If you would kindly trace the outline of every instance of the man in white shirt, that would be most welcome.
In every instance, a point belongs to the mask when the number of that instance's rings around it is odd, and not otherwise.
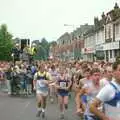
[[[119,62],[115,62],[113,65],[113,78],[114,76],[115,80],[113,80],[107,85],[101,89],[101,90],[96,97],[96,98],[92,104],[90,105],[90,109],[92,113],[93,113],[102,120],[120,120],[120,62],[118,61]],[[105,109],[105,110],[106,111],[102,112],[97,109],[101,103],[104,103]]]

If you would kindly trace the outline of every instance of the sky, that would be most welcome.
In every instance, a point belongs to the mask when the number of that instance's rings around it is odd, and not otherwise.
[[[0,24],[7,24],[9,32],[13,34],[14,37],[24,38],[28,38],[32,40],[39,40],[44,37],[49,41],[57,40],[60,36],[66,32],[70,32],[73,31],[77,27],[86,23],[91,24],[93,24],[94,18],[96,16],[101,17],[102,12],[108,13],[113,8],[116,1],[120,7],[120,0],[0,0]],[[69,26],[64,26],[64,24],[66,24]]]

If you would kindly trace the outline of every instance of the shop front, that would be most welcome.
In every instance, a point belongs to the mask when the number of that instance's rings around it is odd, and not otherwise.
[[[109,62],[114,62],[116,58],[120,56],[120,41],[114,41],[116,42],[105,43],[104,45],[104,49],[103,47],[105,55],[105,60]]]
[[[85,60],[88,61],[93,62],[95,59],[95,49],[93,48],[84,48],[84,52]]]
[[[104,48],[103,44],[99,44],[101,45],[96,45],[95,52],[96,50],[95,55],[97,60],[104,60],[105,56],[104,52]]]

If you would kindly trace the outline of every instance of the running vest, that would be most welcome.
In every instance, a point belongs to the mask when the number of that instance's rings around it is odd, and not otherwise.
[[[107,117],[109,117],[113,120],[120,120],[120,90],[118,90],[118,89],[114,84],[110,82],[110,84],[115,90],[115,95],[113,99],[109,101],[105,102],[106,103],[105,108],[105,114],[109,116]]]
[[[46,76],[46,72],[43,73],[37,72],[37,80],[47,80]]]
[[[62,96],[66,96],[67,95],[68,96],[69,91],[67,90],[63,90],[65,89],[64,88],[68,87],[69,80],[63,80],[59,79],[58,82],[58,83],[61,88],[61,89],[58,89],[58,94]],[[63,89],[62,89],[62,88],[63,88]]]
[[[48,90],[48,86],[44,83],[41,81],[46,80],[47,80],[46,73],[46,72],[43,73],[37,72],[37,89],[44,91]]]

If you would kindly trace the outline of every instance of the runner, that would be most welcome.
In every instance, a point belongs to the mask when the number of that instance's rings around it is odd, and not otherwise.
[[[83,109],[84,105],[83,107],[84,104],[82,104],[79,102],[80,96],[82,89],[81,88],[86,84],[90,83],[91,81],[90,80],[91,74],[91,70],[88,68],[87,68],[82,72],[84,72],[84,76],[83,74],[84,78],[79,80],[79,84],[74,86],[76,86],[76,95],[75,99],[76,103],[76,107],[77,111],[76,112],[77,114],[82,113],[84,108]],[[83,103],[86,103],[86,95],[82,95],[81,98]]]
[[[43,64],[42,63],[39,67],[39,68],[38,72],[35,73],[34,78],[34,89],[36,89],[37,103],[38,111],[36,116],[39,117],[40,117],[41,111],[42,113],[42,118],[46,117],[45,116],[46,102],[46,101],[48,94],[48,88],[49,84],[53,82],[51,79],[51,78],[50,74],[45,71],[45,65]]]
[[[81,110],[81,112],[84,112],[84,120],[93,120],[94,116],[95,117],[89,110],[89,103],[91,103],[93,99],[97,94],[98,93],[100,88],[99,85],[100,74],[100,70],[97,68],[93,68],[91,71],[91,76],[89,81],[85,83],[77,96],[78,106],[79,104],[82,105],[80,104],[84,105],[82,106],[84,111]],[[83,101],[83,95],[85,95],[85,99]],[[100,120],[96,118],[95,120]]]
[[[55,96],[56,98],[56,94],[55,83],[53,83],[49,85],[50,91],[50,102],[53,103],[54,101]],[[55,65],[52,65],[50,70],[49,71],[50,75],[51,73],[52,79],[52,80],[56,81],[58,74],[57,69],[56,71]]]
[[[62,68],[60,71],[60,76],[59,76],[57,81],[56,82],[56,87],[58,90],[58,99],[59,105],[60,109],[59,107],[61,113],[60,114],[60,119],[64,119],[64,114],[66,108],[67,111],[68,107],[68,100],[69,96],[68,98],[69,93],[69,89],[71,85],[71,81],[68,76],[68,75],[64,73],[66,72],[65,69]]]
[[[91,102],[90,108],[91,112],[98,117],[103,120],[120,120],[120,62],[118,61],[119,62],[115,62],[113,65],[113,78],[114,76],[115,80],[113,80],[107,85],[101,89],[101,90],[96,97],[96,98],[92,104]],[[104,113],[98,110],[97,107],[102,103],[104,103],[105,109]]]

